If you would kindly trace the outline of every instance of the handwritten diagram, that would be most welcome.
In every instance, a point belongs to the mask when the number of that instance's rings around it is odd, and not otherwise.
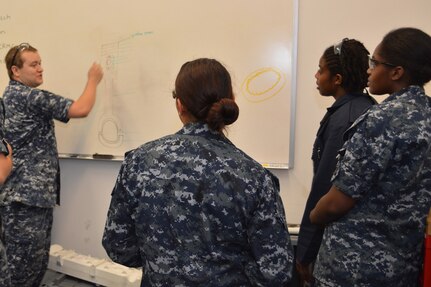
[[[12,16],[8,14],[0,14],[0,56],[1,54],[0,60],[0,64],[4,64],[5,63],[4,58],[8,50],[14,46],[15,44],[11,43],[9,38],[8,40],[7,37],[10,30],[8,29],[11,28],[13,24],[12,20]]]
[[[121,85],[121,78],[128,77],[121,74],[127,64],[130,67],[133,60],[131,51],[133,48],[133,40],[144,35],[150,33],[146,33],[135,33],[120,40],[104,44],[101,47],[102,63],[104,70],[104,76],[103,80],[105,95],[103,96],[104,102],[103,113],[99,120],[98,129],[98,139],[101,144],[105,146],[114,148],[122,145],[124,141],[125,137],[124,129],[122,128],[122,124],[116,112],[121,104],[121,97],[129,93],[132,93],[134,88],[133,85]]]

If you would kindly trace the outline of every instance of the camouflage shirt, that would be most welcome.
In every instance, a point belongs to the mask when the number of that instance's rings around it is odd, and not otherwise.
[[[1,235],[0,237],[0,286],[5,287],[11,286],[10,285],[10,279],[8,267],[7,263],[7,259],[5,251],[6,251],[2,241]],[[3,101],[0,97],[0,139],[3,139],[4,135],[4,129],[3,131],[4,123],[4,112],[5,114],[4,108]],[[2,142],[4,141],[0,142],[0,153],[4,153],[8,152],[7,146]],[[0,225],[0,233],[2,232],[1,229],[1,222]]]
[[[343,217],[326,228],[323,242],[315,269],[315,278],[324,286],[416,286],[421,264],[421,250],[424,237],[426,217],[431,204],[431,99],[425,95],[423,88],[412,86],[391,95],[382,103],[373,107],[356,121],[349,131],[350,138],[340,152],[338,165],[333,178],[333,184],[343,192],[356,200],[356,205]]]
[[[4,139],[5,135],[4,131],[5,117],[5,112],[3,100],[4,99],[0,98],[0,153],[6,154],[9,152],[7,146],[7,145]]]
[[[233,145],[229,140],[217,133],[210,131],[206,125],[200,123],[188,124],[177,133],[148,143],[127,154],[122,166],[113,193],[102,243],[109,256],[116,262],[133,267],[144,266],[143,286],[281,286],[290,279],[293,261],[292,250],[279,191],[278,179],[256,162]]]
[[[11,145],[14,151],[14,162],[12,172],[0,190],[0,204],[17,201],[28,205],[42,207],[54,207],[59,189],[59,169],[57,149],[53,118],[64,122],[68,121],[68,110],[73,101],[39,89],[33,89],[15,81],[10,81],[3,96],[6,112],[5,128],[6,130],[5,137]]]

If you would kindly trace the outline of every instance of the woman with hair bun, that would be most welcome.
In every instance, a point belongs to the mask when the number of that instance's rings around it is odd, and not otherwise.
[[[331,190],[320,199],[310,216],[311,222],[317,224],[327,224],[323,240],[317,260],[314,274],[317,286],[373,286],[410,287],[417,286],[422,260],[421,253],[424,239],[426,219],[431,203],[431,99],[425,94],[424,85],[431,80],[431,37],[421,30],[414,28],[401,28],[388,32],[369,59],[368,82],[370,92],[376,95],[390,94],[381,104],[373,106],[363,115],[359,117],[346,134],[347,140],[339,154],[338,164],[333,177]]]
[[[226,127],[238,120],[239,110],[233,95],[231,78],[225,67],[215,60],[204,58],[185,63],[181,68],[177,77],[173,94],[179,117],[184,127],[176,133],[145,144],[127,153],[114,188],[103,238],[103,245],[109,256],[116,262],[132,267],[143,267],[142,286],[283,286],[290,280],[293,261],[293,255],[277,178],[230,142],[223,133]]]

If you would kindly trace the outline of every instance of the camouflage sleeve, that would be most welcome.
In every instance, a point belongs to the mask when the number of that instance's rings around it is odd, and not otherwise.
[[[68,114],[69,109],[73,102],[73,100],[60,96],[44,90],[33,89],[29,96],[29,97],[33,98],[27,102],[31,105],[28,107],[36,113],[46,117],[52,118],[60,121],[66,123],[69,121]]]
[[[292,275],[293,259],[293,253],[284,213],[284,209],[282,201],[279,195],[279,189],[276,180],[270,176],[267,176],[263,184],[260,201],[249,224],[248,233],[251,249],[255,259],[255,263],[247,265],[246,270],[247,274],[254,286],[282,286],[290,281]]]
[[[1,153],[5,155],[9,154],[9,150],[8,149],[6,140],[4,139],[5,131],[4,133],[5,117],[5,113],[3,100],[4,99],[0,98],[0,153]]]
[[[142,262],[139,249],[138,239],[135,233],[135,224],[131,212],[134,210],[133,205],[133,200],[124,185],[125,181],[123,179],[125,176],[125,164],[121,168],[114,188],[111,197],[111,201],[108,213],[103,236],[102,243],[108,255],[113,261],[129,267],[142,267]]]
[[[355,199],[361,198],[363,194],[367,193],[379,179],[387,166],[389,158],[391,158],[394,143],[391,139],[393,138],[392,131],[387,128],[388,120],[378,114],[368,115],[356,124],[356,129],[352,137],[348,140],[340,151],[338,156],[339,158],[337,166],[332,179],[334,185],[338,187],[341,191]]]

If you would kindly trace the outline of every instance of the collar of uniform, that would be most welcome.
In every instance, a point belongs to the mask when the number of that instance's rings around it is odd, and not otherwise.
[[[177,133],[177,134],[186,135],[195,135],[199,136],[210,137],[220,139],[227,139],[223,134],[216,131],[211,130],[206,123],[200,122],[194,122],[184,125],[183,128],[179,131]]]
[[[188,123],[185,125],[183,127],[178,133],[179,134],[190,134],[194,135],[210,133],[218,134],[217,132],[213,131],[210,130],[207,124],[200,122],[190,122],[192,123]]]
[[[388,96],[383,102],[387,102],[395,100],[411,100],[418,97],[418,95],[422,95],[426,98],[425,92],[423,88],[419,86],[413,85],[402,89]]]
[[[18,81],[14,80],[10,80],[10,83],[8,84],[15,86],[26,86],[24,84]]]
[[[347,94],[343,96],[335,101],[332,106],[327,108],[327,112],[320,122],[321,126],[336,110],[345,104],[351,101],[357,97],[359,97],[363,95],[364,94]]]
[[[330,112],[337,109],[341,106],[349,102],[357,97],[359,97],[363,95],[365,95],[361,93],[358,93],[354,94],[347,94],[336,100],[331,107],[330,107],[326,109]]]

